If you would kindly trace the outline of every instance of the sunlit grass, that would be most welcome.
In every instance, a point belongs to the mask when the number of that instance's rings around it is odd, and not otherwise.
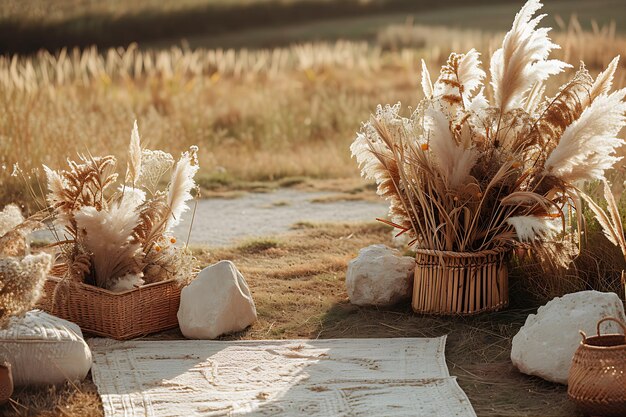
[[[143,143],[152,148],[163,148],[176,154],[193,144],[200,146],[201,181],[208,189],[225,188],[262,181],[293,182],[292,178],[358,178],[358,171],[350,156],[349,146],[362,120],[366,120],[378,103],[415,103],[419,98],[420,59],[424,58],[432,69],[440,64],[452,49],[466,50],[471,44],[483,52],[483,62],[487,61],[499,35],[446,29],[427,30],[409,25],[381,32],[379,41],[381,46],[346,42],[302,45],[266,51],[189,50],[174,48],[165,51],[111,50],[101,55],[97,50],[66,52],[57,56],[42,53],[32,58],[0,58],[0,104],[4,108],[0,120],[0,202],[27,199],[21,180],[10,177],[14,162],[26,170],[46,164],[57,168],[77,152],[99,154],[113,153],[123,161],[133,119],[138,119]],[[595,33],[582,31],[572,22],[563,33],[555,33],[555,40],[564,46],[557,56],[573,62],[583,58],[593,73],[597,73],[613,56],[626,48],[626,40],[609,27],[599,28]],[[615,87],[626,86],[626,66],[623,61],[616,75]],[[565,78],[556,77],[546,94],[551,95]]]

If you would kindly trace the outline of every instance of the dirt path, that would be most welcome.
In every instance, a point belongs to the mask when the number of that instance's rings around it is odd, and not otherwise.
[[[301,221],[320,222],[374,221],[376,217],[385,216],[388,207],[384,202],[352,201],[337,201],[313,202],[333,195],[321,192],[306,192],[288,189],[280,189],[269,193],[249,193],[234,199],[216,198],[200,200],[197,207],[190,242],[195,245],[224,246],[246,238],[274,235],[288,231],[293,224]],[[182,241],[186,240],[189,230],[189,224],[194,203],[191,210],[186,213],[184,220],[175,230],[176,236]]]

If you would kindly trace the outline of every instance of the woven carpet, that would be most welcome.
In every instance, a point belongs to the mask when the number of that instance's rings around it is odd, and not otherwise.
[[[383,416],[476,417],[473,409],[465,394],[449,374],[445,361],[445,337],[434,338],[358,339],[260,341],[137,341],[120,342],[108,339],[90,339],[94,361],[91,374],[100,392],[106,417],[259,416],[327,417],[340,416]]]

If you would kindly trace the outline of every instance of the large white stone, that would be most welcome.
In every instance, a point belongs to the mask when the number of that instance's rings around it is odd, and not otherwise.
[[[624,320],[624,307],[619,297],[614,293],[606,293],[595,291],[583,291],[555,298],[537,310],[537,314],[529,315],[524,325],[513,339],[512,344],[511,359],[514,365],[523,373],[538,376],[549,381],[566,384],[573,356],[582,339],[578,331],[583,330],[588,336],[596,335],[596,326],[599,320],[609,316]],[[617,333],[621,332],[615,323],[604,323],[601,327],[602,333]]]
[[[196,339],[214,339],[221,335],[239,331],[244,329],[256,321],[257,316],[255,305],[248,286],[244,278],[231,261],[221,261],[213,265],[207,267],[198,274],[197,278],[182,290],[178,318],[181,331],[185,337]]]
[[[75,324],[38,310],[29,311],[23,318],[12,318],[6,329],[0,331],[0,362],[5,360],[11,364],[14,382],[16,386],[60,384],[66,381],[79,381],[85,378],[91,367],[92,360],[91,351],[83,339],[81,329]]]
[[[357,305],[375,305],[382,306],[391,305],[410,297],[412,289],[413,277],[415,266],[415,259],[411,257],[401,256],[398,251],[381,244],[369,246],[360,250],[358,257],[352,260],[348,265],[346,280],[347,292],[351,303]]]

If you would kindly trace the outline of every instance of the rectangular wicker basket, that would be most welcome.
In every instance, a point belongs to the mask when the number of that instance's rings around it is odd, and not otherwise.
[[[49,313],[77,324],[83,331],[100,336],[113,338],[119,340],[125,340],[178,327],[177,314],[180,302],[181,285],[174,279],[146,285],[125,292],[114,292],[93,286],[49,276],[44,287],[45,294],[39,304],[40,308]]]
[[[416,262],[412,303],[413,310],[419,313],[445,315],[470,315],[483,312],[500,310],[508,305],[508,272],[505,257],[509,250],[505,247],[473,253],[450,252],[421,249],[416,250]]]

